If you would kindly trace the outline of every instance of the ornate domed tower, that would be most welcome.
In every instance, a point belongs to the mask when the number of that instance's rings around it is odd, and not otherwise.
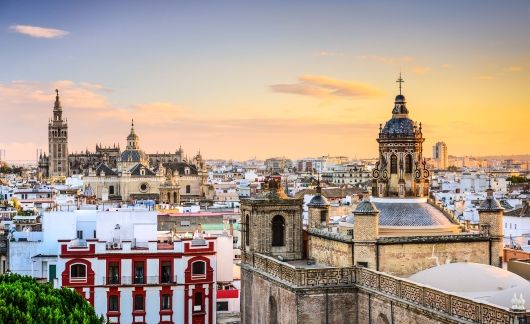
[[[405,98],[402,94],[401,87],[403,80],[400,75],[398,80],[400,93],[396,97],[391,119],[382,128],[380,124],[379,136],[377,140],[379,144],[379,159],[373,172],[373,176],[372,195],[378,197],[423,197],[428,195],[428,189],[430,173],[427,169],[425,161],[422,156],[422,145],[424,141],[421,124],[417,125],[414,121],[409,118],[409,112],[406,106],[406,102]]]

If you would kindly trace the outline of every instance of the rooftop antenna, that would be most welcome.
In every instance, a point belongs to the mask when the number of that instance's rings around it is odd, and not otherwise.
[[[402,83],[404,83],[405,82],[402,77],[401,70],[399,76],[399,77],[396,82],[399,83],[399,93],[401,96],[402,92]]]

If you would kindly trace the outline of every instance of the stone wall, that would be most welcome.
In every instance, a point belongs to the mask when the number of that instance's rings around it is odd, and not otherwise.
[[[246,323],[250,324],[257,323],[277,323],[286,324],[297,323],[296,301],[296,297],[295,293],[284,288],[270,281],[263,278],[257,273],[244,270],[242,272],[242,296],[241,294],[242,323]],[[274,316],[276,316],[276,321],[274,321]]]
[[[353,264],[353,242],[346,242],[324,238],[314,235],[310,235],[309,246],[309,258],[314,259],[317,263],[331,266],[342,267],[351,267]]]
[[[422,270],[426,269],[449,262],[472,262],[484,264],[489,264],[489,241],[470,241],[466,242],[445,242],[397,244],[381,244],[378,246],[379,252],[379,271],[398,276],[407,277]]]

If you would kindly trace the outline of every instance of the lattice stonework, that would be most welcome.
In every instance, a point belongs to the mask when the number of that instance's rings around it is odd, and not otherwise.
[[[396,279],[384,276],[380,276],[380,291],[381,291],[388,294],[396,296],[399,296],[399,283]]]
[[[295,283],[295,270],[289,267],[283,267],[282,270],[282,280],[284,280],[288,282]]]
[[[422,304],[422,291],[421,287],[411,284],[402,281],[401,286],[401,298],[418,304]]]
[[[361,285],[373,288],[378,289],[378,275],[362,269],[360,272],[360,283]]]
[[[281,278],[281,272],[280,270],[281,266],[277,263],[273,261],[268,261],[268,273],[269,273],[274,276],[277,277]]]
[[[256,255],[254,255],[254,265],[257,269],[262,270],[267,270],[266,259],[260,256]]]
[[[451,309],[452,315],[461,317],[470,320],[475,321],[479,321],[479,305],[475,303],[456,297],[451,297]]]
[[[424,292],[424,297],[425,305],[431,308],[436,309],[442,311],[446,313],[449,313],[449,296],[446,295],[442,293],[429,289],[425,289]]]
[[[506,323],[506,324],[510,323],[510,319],[508,313],[505,311],[494,308],[489,306],[483,305],[482,305],[481,309],[482,319],[481,323],[487,324]]]

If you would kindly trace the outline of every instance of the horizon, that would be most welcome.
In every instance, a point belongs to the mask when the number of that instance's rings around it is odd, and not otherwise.
[[[6,150],[7,160],[35,160],[37,148],[47,152],[47,121],[51,117],[56,87],[60,92],[64,117],[69,123],[69,152],[93,151],[97,142],[106,146],[120,143],[122,149],[133,117],[142,149],[148,153],[174,151],[181,145],[188,157],[200,150],[205,159],[244,159],[286,156],[293,159],[326,155],[368,159],[377,157],[377,137],[379,126],[390,119],[395,95],[399,93],[396,81],[401,71],[405,80],[403,88],[411,118],[424,126],[424,157],[431,157],[431,146],[440,141],[447,143],[449,156],[529,155],[528,148],[520,147],[530,115],[530,39],[524,35],[530,28],[530,3],[519,1],[504,3],[472,1],[464,3],[425,4],[415,0],[397,6],[384,0],[368,4],[337,1],[252,4],[236,1],[221,4],[207,3],[160,2],[154,5],[139,1],[124,3],[71,3],[67,1],[51,1],[46,4],[19,1],[0,3],[0,43],[6,65],[0,79],[0,110],[6,117],[0,131],[0,149]]]

